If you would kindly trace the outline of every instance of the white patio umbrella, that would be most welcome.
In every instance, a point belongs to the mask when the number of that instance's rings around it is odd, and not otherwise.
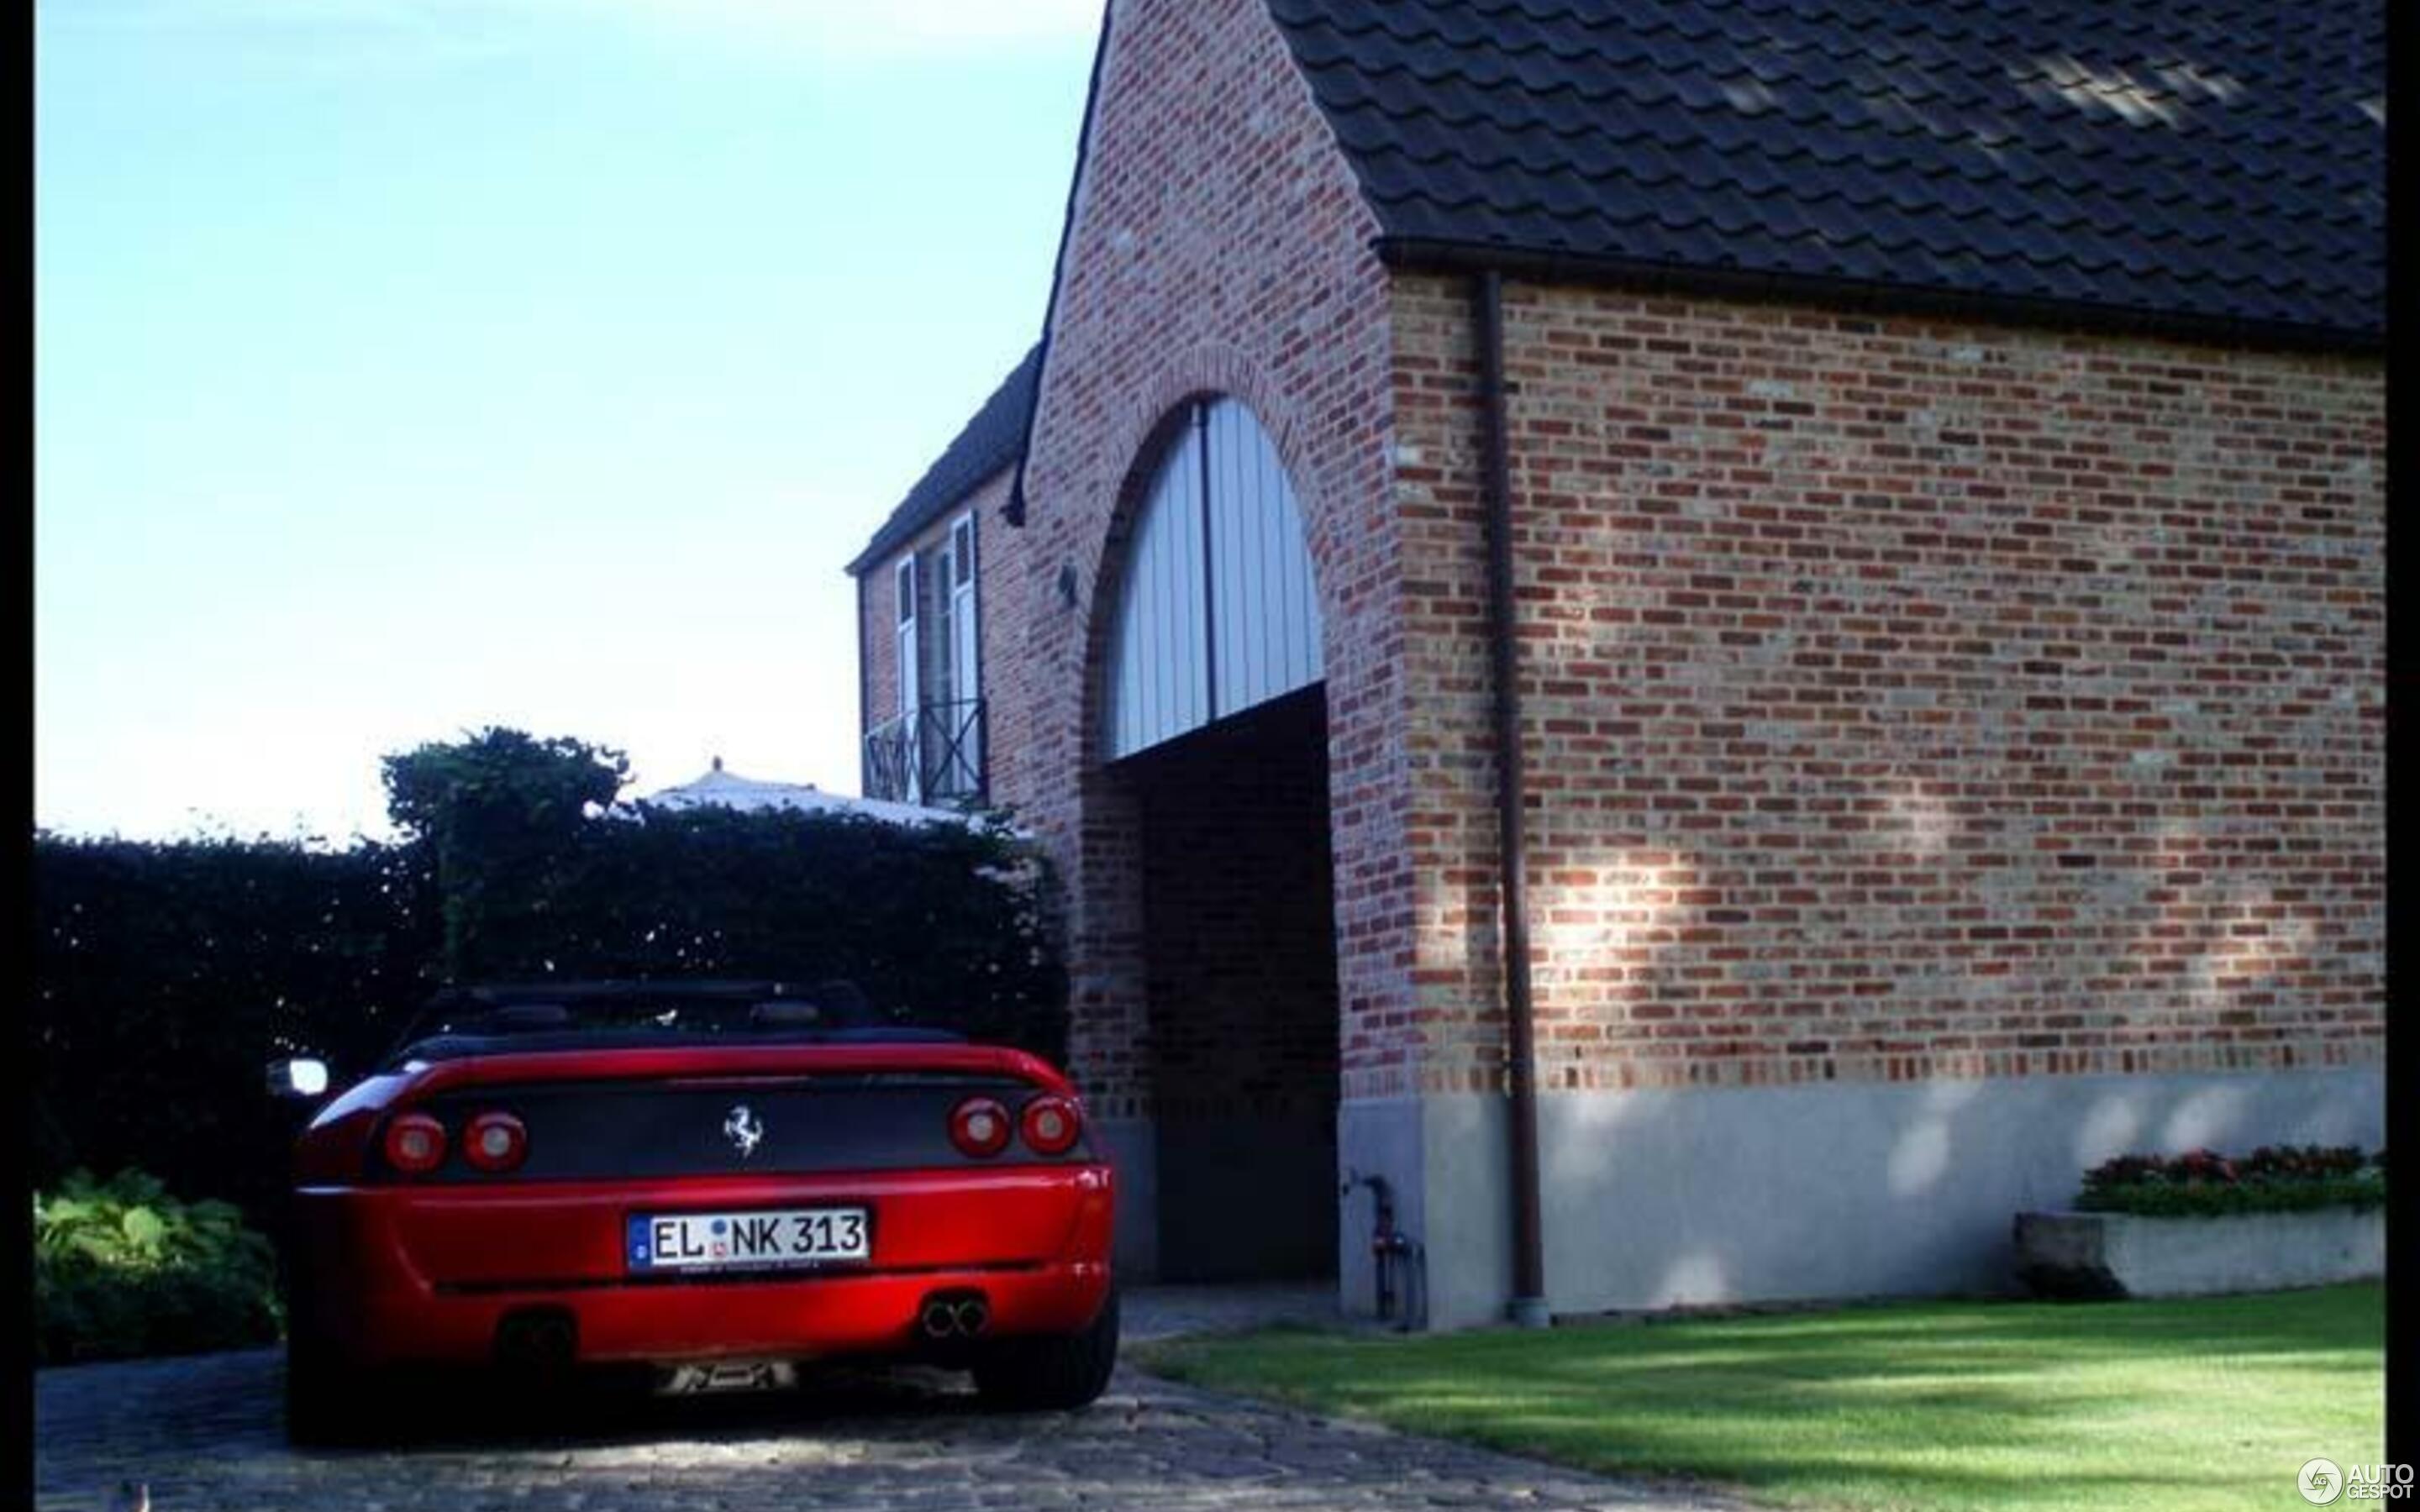
[[[725,769],[721,756],[715,756],[709,770],[698,779],[643,796],[641,802],[666,809],[678,810],[712,805],[742,810],[779,809],[859,815],[899,825],[954,824],[970,826],[981,824],[981,818],[954,810],[829,793],[814,786],[746,778]]]

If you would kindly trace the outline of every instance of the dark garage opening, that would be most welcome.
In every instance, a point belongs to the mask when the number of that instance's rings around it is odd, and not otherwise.
[[[1115,767],[1137,794],[1142,825],[1144,942],[1156,1116],[1159,1273],[1166,1282],[1202,1282],[1333,1277],[1337,1265],[1336,1127],[1339,1037],[1324,685],[1317,684],[1129,757]]]

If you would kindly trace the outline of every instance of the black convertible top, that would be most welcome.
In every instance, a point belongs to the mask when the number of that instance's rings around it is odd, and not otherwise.
[[[962,1042],[964,1037],[950,1031],[898,1023],[885,1018],[854,983],[841,979],[809,984],[769,980],[673,980],[508,983],[453,986],[438,992],[412,1021],[385,1062],[391,1068],[409,1060],[442,1060],[489,1054],[560,1049],[633,1048],[734,1041],[845,1043]]]

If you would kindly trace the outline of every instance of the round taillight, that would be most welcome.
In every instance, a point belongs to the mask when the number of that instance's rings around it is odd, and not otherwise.
[[[427,1114],[406,1113],[390,1121],[382,1146],[389,1165],[403,1173],[417,1175],[432,1171],[442,1163],[447,1139],[443,1124]]]
[[[966,1099],[955,1107],[949,1119],[950,1138],[958,1150],[971,1157],[985,1158],[998,1155],[1008,1144],[1014,1129],[1011,1118],[1003,1104],[989,1097],[978,1096]]]
[[[1020,1128],[1024,1143],[1039,1155],[1053,1156],[1064,1153],[1073,1147],[1080,1131],[1079,1117],[1074,1104],[1064,1098],[1047,1094],[1028,1102],[1021,1114]]]
[[[527,1149],[527,1133],[521,1121],[508,1113],[493,1112],[476,1116],[465,1127],[461,1150],[466,1161],[480,1171],[494,1173],[511,1170],[521,1164]]]

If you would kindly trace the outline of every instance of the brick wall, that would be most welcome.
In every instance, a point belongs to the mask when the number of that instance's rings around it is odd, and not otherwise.
[[[2315,1066],[2375,1060],[2382,1054],[2382,395],[2379,363],[1606,292],[1513,286],[1507,310],[1542,1087],[1555,1088]],[[1501,1078],[1482,513],[1467,292],[1461,283],[1414,277],[1394,291],[1395,393],[1419,929],[1418,1011],[1435,1025],[1423,1082],[1436,1090],[1496,1087]]]
[[[1077,1072],[1097,1111],[1113,1118],[1149,1113],[1148,993],[1142,974],[1140,819],[1134,795],[1098,766],[1099,669],[1122,546],[1170,411],[1197,393],[1230,393],[1251,407],[1275,441],[1300,499],[1326,628],[1331,793],[1345,1078],[1348,1089],[1409,1089],[1418,1050],[1408,986],[1411,880],[1401,831],[1405,800],[1392,513],[1388,509],[1388,395],[1386,277],[1367,249],[1376,228],[1260,0],[1124,0],[1117,6],[1042,384],[1029,485],[1027,619],[1019,650],[1031,673],[1030,818],[1060,856],[1069,889]],[[1063,567],[1078,582],[1078,607],[1062,608],[1055,584]]]
[[[862,717],[866,727],[861,736],[895,717],[897,711],[896,584],[894,557],[868,571],[858,579],[858,599],[861,625],[861,675]],[[862,773],[863,748],[861,740],[860,763]]]
[[[1515,285],[1509,314],[1544,1083],[1549,1089],[2334,1065],[2376,1060],[2382,1043],[2382,395],[2377,363],[1744,303]],[[985,517],[986,653],[1000,793],[1057,852],[1069,888],[1078,1073],[1102,1115],[1149,1114],[1152,1080],[1139,798],[1095,760],[1101,653],[1124,539],[1169,411],[1203,392],[1240,396],[1271,432],[1302,501],[1325,620],[1342,1093],[1350,1099],[1501,1084],[1483,555],[1467,299],[1458,281],[1388,278],[1367,251],[1376,227],[1258,0],[1120,0],[1063,270],[1020,532]],[[870,662],[888,656],[888,579],[869,582]]]

